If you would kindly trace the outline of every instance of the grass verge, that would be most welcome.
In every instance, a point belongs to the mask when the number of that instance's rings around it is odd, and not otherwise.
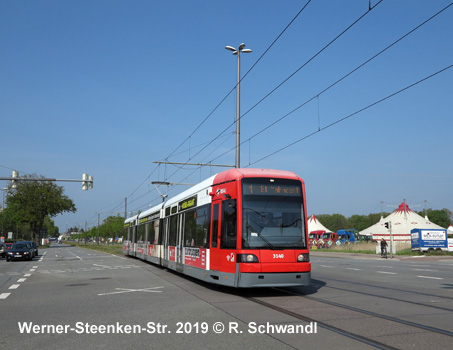
[[[71,242],[64,241],[64,243],[69,245],[78,247],[92,250],[99,251],[111,254],[122,255],[122,245],[100,245],[88,243],[88,244],[83,243]]]

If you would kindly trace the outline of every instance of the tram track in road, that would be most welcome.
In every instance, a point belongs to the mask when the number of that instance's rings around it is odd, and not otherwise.
[[[312,282],[312,284],[319,287],[326,288],[343,291],[356,294],[375,297],[411,304],[440,310],[453,312],[453,298],[446,297],[437,295],[397,289],[367,284],[352,282],[344,281],[340,281],[343,283],[348,283],[350,284],[371,287],[374,289],[379,288],[377,289],[391,290],[403,293],[420,296],[424,296],[433,298],[442,299],[452,303],[452,308],[448,308],[425,303],[411,301],[404,299],[387,296],[379,295],[381,294],[353,290],[346,288],[335,287],[326,285],[317,284]],[[328,278],[322,278],[325,279],[330,279]],[[310,299],[311,297],[306,296]],[[339,282],[339,280],[334,280]]]
[[[426,322],[418,323],[410,319],[411,316],[403,317],[387,315],[378,311],[374,312],[364,308],[345,305],[337,301],[327,300],[314,296],[315,290],[329,287],[317,284],[315,279],[312,284],[311,290],[290,288],[236,289],[207,283],[182,275],[170,270],[145,263],[141,267],[172,283],[217,308],[246,323],[250,320],[250,315],[243,311],[233,312],[227,307],[230,301],[226,303],[217,301],[215,293],[232,294],[253,304],[246,306],[252,312],[259,306],[267,309],[293,318],[295,323],[307,323],[316,322],[319,334],[320,330],[357,342],[358,347],[370,347],[378,349],[414,349],[435,344],[451,344],[453,333],[448,328],[442,329],[428,322],[433,319],[444,318],[453,310],[424,304],[397,299],[391,301],[409,303],[409,307],[401,306],[401,311],[417,308],[430,307],[432,311],[428,309]],[[382,298],[383,302],[388,298],[377,293],[360,291],[356,294],[346,288],[344,291],[354,296],[362,295],[370,298],[369,305],[374,305],[373,298]],[[198,291],[199,287],[210,290],[215,294],[208,293],[209,298],[205,299]],[[285,339],[274,334],[267,334],[272,337],[292,347]],[[418,317],[426,311],[419,311],[413,313]],[[432,297],[440,297],[434,294],[428,294]],[[388,309],[389,305],[384,303],[384,307]],[[275,325],[284,324],[276,321]],[[194,282],[187,285],[186,281]],[[452,299],[444,297],[447,301]]]
[[[348,331],[332,325],[326,323],[300,314],[272,304],[256,298],[257,297],[247,297],[247,299],[253,302],[269,308],[308,323],[316,322],[317,326],[326,330],[334,332],[338,334],[352,339],[373,347],[379,349],[395,350],[399,348],[396,348],[370,338],[354,333]]]
[[[305,322],[316,322],[319,327],[367,345],[378,349],[387,350],[397,350],[398,348],[393,347],[378,341],[374,339],[363,336],[320,321],[272,304],[262,300],[255,296],[256,290],[253,291],[253,296],[248,296],[246,291],[241,289],[235,289],[228,287],[210,284],[203,281],[196,280],[189,276],[179,274],[171,270],[157,266],[145,264],[142,267],[146,270],[156,274],[155,266],[160,272],[165,272],[165,274],[159,274],[159,277],[173,284],[179,280],[177,279],[192,281],[195,285],[200,285],[213,291],[217,292],[233,294],[240,298],[244,298],[244,299],[263,306]],[[178,283],[175,284],[187,292],[200,299],[200,297],[197,293],[193,293],[190,289]],[[288,295],[289,291],[280,290],[276,288],[271,288],[264,291],[276,291],[280,295],[283,293]],[[171,276],[177,276],[176,280],[165,275],[169,272]],[[291,346],[281,339],[276,339],[286,345]],[[210,301],[206,301],[214,306],[216,305]],[[274,337],[271,333],[267,335]]]
[[[259,296],[253,295],[243,295],[246,299],[258,304],[264,306],[306,322],[316,322],[319,327],[336,333],[374,347],[380,349],[397,349],[390,344],[386,344],[385,341],[379,341],[370,336],[362,335],[346,329],[342,325],[347,325],[349,320],[345,317],[344,322],[337,322],[339,320],[325,321],[290,310],[287,306],[280,306],[266,299],[270,298],[286,296],[295,298],[294,304],[291,300],[285,299],[285,305],[291,304],[298,305],[297,299],[301,298],[332,307],[338,310],[344,310],[349,313],[349,317],[351,317],[351,312],[368,317],[367,322],[372,325],[374,319],[389,322],[389,328],[393,329],[395,324],[405,327],[410,327],[404,331],[410,333],[410,329],[414,329],[417,332],[427,332],[441,336],[453,337],[453,332],[389,316],[371,311],[349,306],[334,302],[279,288],[271,288],[276,293],[264,294]]]
[[[453,337],[453,332],[448,331],[424,325],[417,323],[396,318],[396,317],[389,316],[366,310],[342,304],[318,298],[295,293],[291,292],[287,292],[297,297],[301,297],[315,301],[332,306],[360,313],[398,323],[421,329],[432,332],[438,333],[449,336]],[[451,311],[450,309],[446,311]]]

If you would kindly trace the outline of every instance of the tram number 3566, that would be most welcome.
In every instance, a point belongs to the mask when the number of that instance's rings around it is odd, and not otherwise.
[[[284,254],[273,254],[273,259],[282,259],[284,258]]]

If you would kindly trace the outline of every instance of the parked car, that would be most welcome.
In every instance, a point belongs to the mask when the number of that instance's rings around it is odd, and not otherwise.
[[[0,243],[0,256],[2,257],[6,257],[7,252],[8,250],[8,248],[5,243]]]
[[[34,257],[38,256],[38,245],[33,241],[22,241],[22,243],[30,243],[32,246],[34,250]]]
[[[12,245],[12,246],[8,251],[7,253],[6,260],[8,262],[12,260],[19,260],[17,259],[26,260],[32,260],[34,255],[34,249],[31,244],[32,243],[22,242],[17,242]]]

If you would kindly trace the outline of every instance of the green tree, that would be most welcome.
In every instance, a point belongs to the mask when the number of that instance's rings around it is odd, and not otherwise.
[[[47,237],[54,237],[58,236],[59,232],[59,230],[57,226],[55,226],[55,224],[53,220],[48,216],[46,216],[44,220],[44,224],[43,227],[46,228],[47,232]]]
[[[369,217],[364,215],[352,215],[349,219],[348,217],[347,224],[348,228],[354,228],[360,231],[365,229],[371,225],[370,223],[371,221]]]
[[[8,191],[8,196],[6,201],[7,207],[5,210],[5,215],[11,218],[17,225],[24,224],[28,225],[34,241],[38,241],[40,232],[44,225],[46,217],[53,217],[64,212],[76,212],[76,206],[70,198],[63,194],[64,191],[62,187],[48,181],[40,181],[36,175],[27,176],[28,179],[35,179],[37,180],[20,181],[15,190],[12,189]]]
[[[451,223],[452,225],[451,215],[451,211],[447,209],[437,210],[428,209],[427,214],[429,220],[434,223],[442,227],[447,228],[448,228]],[[424,212],[419,212],[419,216],[420,215],[424,217],[425,216]]]
[[[347,219],[341,214],[334,214],[330,215],[326,214],[320,214],[322,215],[317,215],[317,217],[320,223],[321,223],[326,227],[334,232],[339,231],[337,230],[348,228],[347,225]]]

